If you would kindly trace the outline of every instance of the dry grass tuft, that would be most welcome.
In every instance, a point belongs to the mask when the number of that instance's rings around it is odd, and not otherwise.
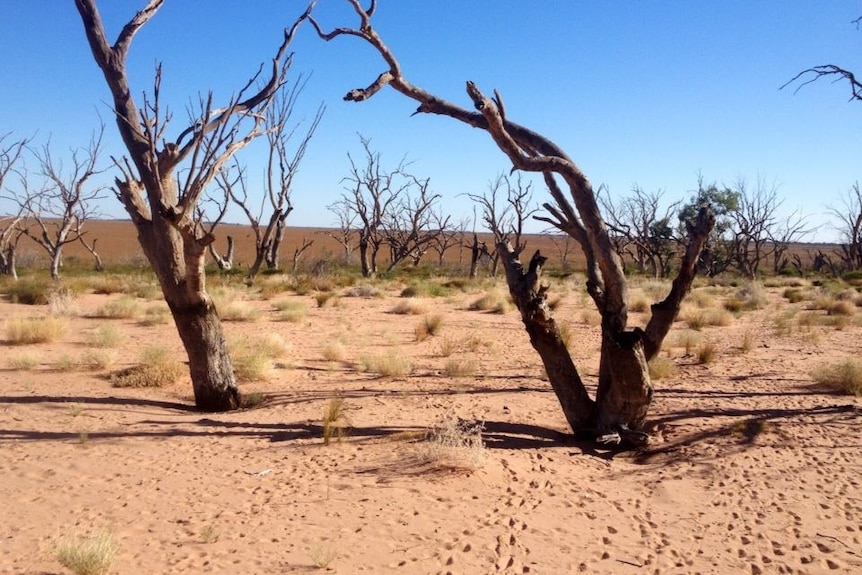
[[[330,399],[324,408],[323,413],[323,440],[325,445],[329,445],[333,438],[340,443],[352,423],[346,412],[346,407],[343,398],[339,397],[335,397]]]
[[[363,371],[376,374],[383,376],[404,376],[409,375],[412,370],[412,365],[410,361],[403,356],[392,350],[388,355],[376,356],[363,356],[360,360],[360,369]]]
[[[473,376],[476,372],[478,367],[476,362],[474,360],[466,359],[449,359],[446,364],[443,371],[444,375],[455,378],[460,378]]]
[[[697,357],[698,363],[703,364],[709,364],[715,359],[716,349],[713,343],[705,343],[698,351]]]
[[[344,346],[341,342],[335,341],[336,342],[331,342],[324,347],[322,351],[323,358],[328,361],[343,361],[346,355],[346,350]]]
[[[112,565],[118,549],[118,545],[110,531],[104,530],[88,536],[62,539],[55,544],[54,555],[58,562],[76,575],[104,575],[108,573]]]
[[[700,344],[702,338],[700,334],[695,331],[688,330],[684,330],[674,334],[674,335],[671,339],[670,344],[674,347],[681,347],[685,349],[685,353],[687,356],[692,355],[694,348]]]
[[[6,321],[5,331],[7,343],[11,345],[23,345],[54,342],[60,339],[68,327],[68,322],[65,318],[51,317],[41,318],[12,318]]]
[[[216,304],[220,319],[225,321],[246,322],[254,322],[260,320],[262,312],[250,302],[241,300],[225,301],[224,300]]]
[[[280,321],[285,321],[295,323],[302,321],[305,317],[307,312],[306,304],[302,301],[294,300],[282,300],[272,304],[279,313],[277,317]]]
[[[383,293],[376,287],[369,285],[358,285],[350,288],[344,291],[343,296],[346,297],[373,298],[383,297]]]
[[[59,289],[51,293],[48,298],[48,307],[49,315],[59,317],[72,317],[78,315],[78,311],[75,302],[75,295],[69,288],[64,289]]]
[[[274,333],[255,337],[240,337],[231,339],[229,344],[235,377],[240,382],[246,382],[263,380],[268,378],[274,366],[273,360],[283,355],[286,351],[286,345],[282,337]]]
[[[7,363],[8,367],[15,370],[24,371],[31,371],[39,365],[39,359],[33,356],[24,354],[22,355],[16,355],[8,358]]]
[[[840,299],[831,303],[830,303],[826,309],[828,315],[835,316],[851,316],[855,314],[856,310],[856,306],[854,302],[848,300]]]
[[[417,342],[422,342],[431,337],[438,335],[442,326],[443,319],[441,315],[426,315],[415,328],[414,331],[415,338]]]
[[[99,348],[116,348],[123,342],[123,333],[115,326],[110,324],[97,327],[87,338],[90,345]]]
[[[812,378],[819,384],[831,390],[857,396],[862,396],[862,363],[856,360],[848,360],[839,363],[822,367],[812,374]]]
[[[485,311],[495,313],[506,313],[511,309],[512,305],[508,297],[499,290],[495,289],[486,293],[479,298],[473,301],[467,308],[472,311]]]
[[[426,313],[427,307],[424,302],[413,299],[403,299],[397,303],[395,307],[391,311],[391,313],[401,315],[420,315]]]
[[[133,319],[141,315],[142,306],[140,302],[134,298],[129,296],[123,296],[105,304],[96,310],[92,317],[112,319]]]
[[[168,323],[171,316],[169,309],[161,305],[149,307],[145,310],[143,316],[139,319],[138,323],[143,326],[148,326],[163,325]]]

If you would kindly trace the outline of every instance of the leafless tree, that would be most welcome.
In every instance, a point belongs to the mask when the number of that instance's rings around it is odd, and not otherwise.
[[[253,282],[264,263],[269,270],[278,269],[281,248],[287,219],[293,209],[291,198],[293,181],[310,142],[321,120],[324,108],[320,107],[294,150],[290,151],[291,141],[299,128],[299,123],[293,124],[296,103],[305,84],[301,77],[288,90],[286,86],[277,92],[272,105],[265,111],[268,152],[262,193],[259,206],[252,206],[256,194],[249,194],[246,172],[236,161],[232,170],[222,172],[216,179],[216,183],[230,201],[240,207],[247,219],[254,235],[255,245],[255,259],[249,267],[246,276],[247,281]]]
[[[26,228],[26,212],[18,202],[10,201],[10,205],[16,204],[15,212],[0,216],[0,274],[10,276],[17,279],[16,252],[18,243]],[[10,133],[0,135],[0,198],[9,201],[15,196],[12,192],[5,189],[7,177],[14,172],[15,166],[22,158],[23,151],[27,145],[27,140],[10,141]]]
[[[560,234],[557,229],[553,228],[545,232],[548,236],[557,251],[563,272],[571,272],[572,266],[570,260],[575,250],[576,244],[575,240],[567,234]]]
[[[205,262],[206,250],[215,237],[201,227],[195,210],[207,187],[235,153],[266,132],[264,115],[276,92],[285,83],[287,50],[297,28],[306,15],[301,16],[285,33],[272,62],[269,76],[260,88],[254,88],[261,70],[236,92],[225,107],[216,107],[212,94],[200,97],[198,113],[193,113],[188,126],[180,131],[174,140],[166,134],[172,118],[160,98],[161,66],[157,66],[153,92],[144,96],[142,107],[136,103],[128,78],[127,57],[134,37],[153,17],[163,5],[164,0],[151,0],[124,25],[113,44],[109,41],[95,0],[74,0],[92,53],[111,93],[116,123],[128,152],[128,158],[114,160],[122,175],[116,179],[116,193],[135,225],[141,246],[157,277],[188,355],[196,405],[201,409],[215,411],[234,409],[240,405],[240,397],[219,316],[206,289]]]
[[[759,179],[755,189],[751,190],[743,179],[739,179],[734,186],[738,199],[738,206],[728,214],[734,223],[733,230],[734,234],[733,249],[738,271],[748,278],[755,278],[762,263],[770,256],[774,246],[771,240],[773,230],[777,224],[777,213],[782,203],[778,198],[777,187],[767,188],[764,182]]]
[[[440,195],[429,191],[430,179],[421,180],[410,174],[402,173],[407,185],[403,187],[396,204],[390,204],[391,209],[383,213],[384,225],[382,229],[384,238],[390,249],[390,262],[386,271],[390,271],[406,259],[410,259],[414,266],[418,266],[422,258],[434,240],[444,233],[450,219],[449,215],[443,215],[439,208]]]
[[[482,194],[466,194],[482,210],[482,219],[487,230],[494,235],[494,246],[507,242],[512,243],[518,256],[526,247],[526,243],[522,239],[525,222],[539,210],[532,202],[532,184],[524,181],[521,173],[517,173],[515,181],[509,176],[500,173],[493,182],[489,182],[487,191]],[[492,255],[492,277],[497,275],[500,253],[495,251]]]
[[[430,244],[430,248],[434,250],[438,257],[438,267],[444,267],[445,254],[452,248],[460,244],[463,240],[468,221],[467,219],[461,219],[455,227],[449,224],[450,216],[444,216],[442,212],[438,210],[432,213],[432,229],[439,230],[439,234],[436,234]]]
[[[378,272],[378,255],[382,246],[390,239],[387,234],[387,226],[394,226],[392,214],[397,213],[402,206],[402,199],[414,182],[406,171],[406,163],[403,159],[394,170],[387,170],[382,166],[379,152],[372,151],[369,139],[359,136],[365,157],[362,165],[355,161],[352,155],[348,154],[351,167],[349,175],[342,180],[347,184],[340,200],[336,203],[338,211],[355,215],[358,227],[358,242],[361,269],[363,277],[375,277]]]
[[[20,171],[20,191],[13,196],[33,225],[25,227],[25,234],[46,251],[50,261],[50,277],[58,280],[64,247],[68,244],[81,241],[86,220],[96,217],[96,202],[104,197],[105,187],[91,184],[92,178],[101,172],[98,164],[104,125],[98,132],[93,134],[87,148],[72,149],[70,167],[66,170],[62,161],[53,156],[50,143],[32,152],[39,165],[40,186],[33,186],[30,174],[25,170]]]
[[[417,112],[444,115],[487,132],[517,170],[541,173],[554,201],[543,205],[550,217],[538,217],[576,239],[584,250],[587,260],[587,290],[602,315],[602,347],[596,400],[589,396],[546,302],[548,287],[540,285],[542,268],[546,259],[537,251],[525,269],[511,245],[500,245],[510,291],[519,309],[532,344],[542,359],[550,382],[573,431],[591,429],[601,443],[623,442],[641,444],[649,439],[640,429],[646,417],[653,393],[646,362],[656,355],[678,312],[682,301],[694,278],[697,258],[714,221],[708,209],[701,210],[689,226],[691,239],[668,297],[652,306],[652,315],[645,329],[627,329],[627,285],[620,260],[614,250],[591,185],[573,161],[552,141],[509,120],[500,94],[488,99],[473,82],[467,82],[467,93],[476,111],[471,111],[443,100],[412,84],[404,77],[400,64],[372,26],[371,18],[376,9],[375,1],[365,10],[357,0],[348,0],[361,21],[357,28],[338,28],[326,33],[312,15],[310,20],[321,38],[328,41],[346,35],[357,37],[375,49],[389,67],[367,87],[351,90],[344,99],[363,102],[387,86],[420,103]],[[558,178],[569,188],[569,198],[564,193]]]
[[[845,269],[854,270],[862,270],[862,187],[857,181],[843,199],[841,205],[829,207],[829,212],[836,223],[836,227],[841,236],[841,241],[839,257]]]
[[[671,270],[671,263],[677,252],[678,241],[674,234],[673,217],[681,205],[681,201],[674,202],[662,208],[663,191],[648,192],[635,185],[630,194],[615,204],[607,191],[596,193],[605,214],[608,226],[612,233],[616,248],[620,257],[629,257],[639,272],[649,273],[654,277],[667,277]]]
[[[812,231],[808,224],[808,218],[796,210],[790,214],[780,223],[775,225],[768,232],[771,245],[773,268],[773,273],[777,274],[792,266],[800,275],[803,271],[803,266],[799,254],[793,254],[788,257],[788,252],[793,245],[802,242]]]
[[[338,225],[337,232],[326,232],[328,236],[332,238],[342,246],[343,252],[343,262],[349,265],[353,251],[358,247],[354,244],[354,238],[357,234],[354,228],[357,217],[357,213],[351,209],[350,204],[341,200],[327,206],[327,209],[335,215],[338,221]]]

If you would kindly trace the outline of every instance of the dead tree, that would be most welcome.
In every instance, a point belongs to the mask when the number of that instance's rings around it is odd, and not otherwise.
[[[412,175],[403,173],[407,185],[400,188],[399,201],[383,214],[384,224],[382,229],[384,238],[390,249],[390,262],[385,271],[389,272],[405,259],[410,259],[414,267],[419,265],[421,259],[435,239],[443,233],[449,222],[449,216],[444,216],[437,207],[441,195],[429,192],[430,179],[421,180]]]
[[[257,209],[252,205],[254,194],[249,194],[245,170],[235,163],[232,171],[234,175],[223,173],[216,178],[216,183],[230,201],[240,207],[247,219],[254,235],[255,245],[255,257],[246,274],[246,280],[252,283],[264,265],[271,270],[278,269],[287,218],[293,210],[291,196],[293,181],[310,142],[322,118],[324,107],[320,107],[294,150],[290,150],[291,141],[300,126],[293,123],[296,103],[305,83],[301,78],[288,89],[279,90],[272,105],[266,110],[266,135],[268,147],[267,160],[263,182],[263,192]]]
[[[343,250],[343,261],[345,265],[350,263],[352,253],[357,247],[354,243],[354,237],[356,234],[354,228],[357,217],[356,212],[351,209],[349,204],[343,201],[339,201],[327,206],[327,209],[335,215],[338,221],[338,225],[337,232],[326,232],[326,234],[340,244]]]
[[[121,29],[113,45],[109,41],[95,0],[74,0],[92,53],[112,95],[112,106],[119,132],[128,151],[128,158],[114,160],[122,175],[116,181],[116,193],[135,225],[141,246],[158,279],[188,356],[196,405],[202,410],[221,411],[239,408],[240,396],[221,323],[212,299],[206,290],[205,261],[206,249],[215,237],[202,228],[195,215],[199,201],[207,187],[235,153],[266,132],[263,117],[277,90],[286,80],[285,54],[303,15],[287,30],[272,62],[269,77],[259,89],[255,88],[260,71],[223,107],[215,107],[212,94],[200,98],[200,112],[171,140],[166,133],[171,117],[162,105],[160,97],[161,67],[157,67],[153,93],[144,97],[142,108],[135,101],[128,77],[127,58],[134,37],[162,6],[165,0],[151,0]]]
[[[0,275],[10,276],[17,280],[16,254],[17,246],[26,228],[25,210],[16,202],[10,202],[17,204],[16,213],[0,217]],[[24,140],[8,142],[10,134],[0,135],[0,199],[10,200],[15,197],[13,193],[6,190],[6,180],[8,175],[14,172],[16,163],[20,161],[24,150],[28,142]]]
[[[839,256],[845,269],[852,270],[862,270],[862,186],[857,182],[852,187],[843,200],[842,205],[835,207],[829,207],[829,213],[834,219],[837,230],[841,236],[841,240]],[[827,260],[833,268],[831,260]]]
[[[439,231],[434,237],[430,244],[430,248],[437,254],[438,267],[444,267],[445,253],[461,242],[469,220],[464,219],[460,220],[456,227],[449,226],[449,216],[445,216],[439,211],[435,211],[432,215],[432,228]]]
[[[410,83],[403,75],[400,64],[372,26],[371,18],[376,8],[376,1],[364,10],[358,0],[348,0],[361,21],[357,28],[338,28],[326,33],[314,18],[309,18],[321,38],[328,41],[347,34],[362,39],[379,53],[389,67],[368,86],[350,91],[344,98],[349,101],[364,101],[387,86],[418,102],[417,112],[444,115],[487,132],[517,170],[541,173],[554,201],[543,205],[550,215],[539,218],[571,236],[582,245],[587,259],[587,289],[602,316],[602,338],[597,399],[590,398],[548,307],[546,299],[548,287],[541,285],[541,273],[545,258],[537,251],[525,268],[510,245],[499,245],[511,294],[519,309],[532,344],[542,359],[550,382],[573,431],[589,430],[602,443],[626,442],[643,445],[648,438],[641,430],[653,395],[646,362],[657,354],[694,279],[697,258],[714,221],[708,209],[702,209],[688,227],[690,240],[669,294],[663,301],[653,304],[651,317],[645,328],[628,329],[627,286],[620,259],[614,251],[591,184],[573,161],[552,141],[510,120],[499,93],[488,99],[472,81],[467,83],[467,93],[476,111],[471,111],[445,101]],[[568,188],[569,196],[564,193],[560,178]]]
[[[90,253],[94,260],[94,270],[98,272],[103,272],[104,268],[102,259],[96,248],[97,238],[94,238],[91,245],[87,243],[83,236],[79,236],[80,243],[83,245],[86,250]]]
[[[391,214],[396,212],[404,194],[411,184],[411,180],[403,178],[406,163],[403,159],[395,170],[385,170],[382,165],[379,152],[371,151],[370,140],[360,135],[360,140],[365,156],[365,162],[361,165],[348,153],[351,168],[350,175],[342,180],[348,184],[341,198],[336,204],[340,205],[339,209],[355,215],[358,227],[358,242],[361,270],[363,277],[374,278],[378,272],[378,255],[381,248],[387,240],[387,225],[391,223]]]
[[[508,241],[513,244],[519,255],[526,247],[526,242],[522,241],[524,223],[539,209],[532,205],[532,195],[531,184],[523,181],[522,176],[519,172],[514,183],[510,177],[501,173],[493,182],[489,182],[488,189],[484,194],[466,194],[482,210],[482,219],[487,230],[493,234],[495,246]],[[492,255],[492,266],[491,275],[496,277],[501,254],[495,251]],[[505,199],[501,196],[505,191]]]
[[[639,273],[648,273],[654,277],[665,277],[670,274],[671,262],[677,252],[677,243],[672,224],[673,216],[680,206],[681,201],[674,202],[662,209],[663,191],[647,192],[638,186],[634,186],[630,195],[615,204],[608,193],[596,192],[605,215],[606,222],[614,237],[616,248],[620,257],[629,257]]]
[[[22,190],[16,198],[28,217],[36,225],[25,228],[25,234],[46,251],[50,261],[49,271],[52,279],[57,280],[62,262],[63,251],[66,245],[83,240],[85,222],[97,215],[95,206],[96,202],[104,197],[104,186],[90,186],[91,178],[102,171],[97,167],[104,125],[92,137],[87,147],[72,150],[70,169],[66,171],[62,162],[53,156],[49,143],[33,153],[39,165],[39,175],[43,181],[41,186],[34,188],[26,171],[20,172]]]

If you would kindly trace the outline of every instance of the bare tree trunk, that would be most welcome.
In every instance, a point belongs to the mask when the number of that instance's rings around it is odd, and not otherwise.
[[[224,411],[236,409],[240,406],[240,395],[236,384],[225,338],[216,308],[205,289],[205,250],[202,244],[194,238],[186,238],[169,222],[154,213],[152,221],[133,220],[137,228],[139,241],[160,283],[166,301],[171,311],[177,329],[188,355],[190,373],[197,408],[207,411]]]
[[[18,280],[16,262],[16,248],[14,245],[10,245],[5,248],[4,252],[0,256],[0,271],[4,275],[9,276],[16,280]]]
[[[92,246],[86,243],[83,236],[79,236],[79,240],[88,252],[93,256],[94,260],[94,269],[98,272],[103,272],[104,268],[102,260],[100,256],[96,250],[97,238],[93,240]]]

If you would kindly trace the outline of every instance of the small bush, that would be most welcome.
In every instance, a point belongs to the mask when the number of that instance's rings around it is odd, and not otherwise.
[[[685,349],[685,353],[687,356],[692,355],[694,348],[701,343],[701,337],[696,331],[686,330],[676,333],[672,340],[672,345],[675,347],[681,347]]]
[[[51,282],[44,279],[32,278],[23,278],[16,281],[12,282],[4,286],[4,290],[12,303],[27,305],[43,305],[48,304],[53,287]]]
[[[114,363],[115,359],[113,354],[107,350],[88,350],[82,357],[80,363],[72,364],[93,370],[104,370],[110,368]]]
[[[347,430],[352,424],[347,414],[343,398],[339,397],[333,397],[325,406],[323,412],[323,440],[325,445],[329,445],[332,439],[335,438],[337,442],[341,441]]]
[[[244,337],[233,339],[230,344],[232,362],[236,379],[241,382],[257,381],[266,379],[274,367],[273,360],[283,355],[286,350],[286,345],[283,339],[275,333],[257,337]]]
[[[787,299],[789,303],[799,303],[808,299],[808,294],[805,290],[798,288],[788,288],[783,291],[782,296]]]
[[[71,317],[77,315],[77,309],[75,303],[75,294],[69,289],[60,289],[49,294],[48,303],[49,315],[61,317]]]
[[[253,409],[264,405],[266,401],[266,395],[261,392],[253,392],[249,393],[242,393],[240,400],[240,407],[244,409]]]
[[[167,353],[160,348],[151,348],[142,354],[142,363],[116,372],[110,376],[110,380],[115,387],[126,388],[142,388],[163,387],[175,383],[177,379],[183,375],[186,370],[184,365],[177,361],[172,360],[166,357]]]
[[[58,541],[55,546],[54,555],[58,562],[76,575],[104,575],[108,573],[112,565],[118,549],[118,545],[110,532],[105,530],[84,537],[68,538]]]
[[[748,282],[743,287],[739,288],[733,296],[724,302],[724,308],[732,312],[737,312],[754,310],[764,308],[768,303],[768,298],[765,289],[760,283],[754,282]]]
[[[658,380],[675,376],[678,372],[677,365],[671,359],[660,356],[656,356],[648,364],[650,378],[653,380]]]
[[[743,334],[743,338],[740,344],[740,349],[744,354],[752,350],[754,346],[754,339],[752,333],[749,331],[747,331]]]
[[[650,303],[648,299],[644,296],[640,296],[632,299],[627,308],[632,312],[637,313],[645,313],[650,311]]]
[[[438,334],[442,325],[442,317],[439,315],[433,315],[429,316],[425,316],[416,327],[414,330],[415,337],[417,342],[421,342],[427,339]]]
[[[61,338],[68,326],[68,322],[63,318],[49,317],[41,318],[14,318],[7,320],[5,330],[7,342],[12,345],[22,345],[54,342]]]
[[[847,360],[837,364],[822,367],[812,374],[813,380],[831,390],[862,397],[862,364],[857,360]]]

